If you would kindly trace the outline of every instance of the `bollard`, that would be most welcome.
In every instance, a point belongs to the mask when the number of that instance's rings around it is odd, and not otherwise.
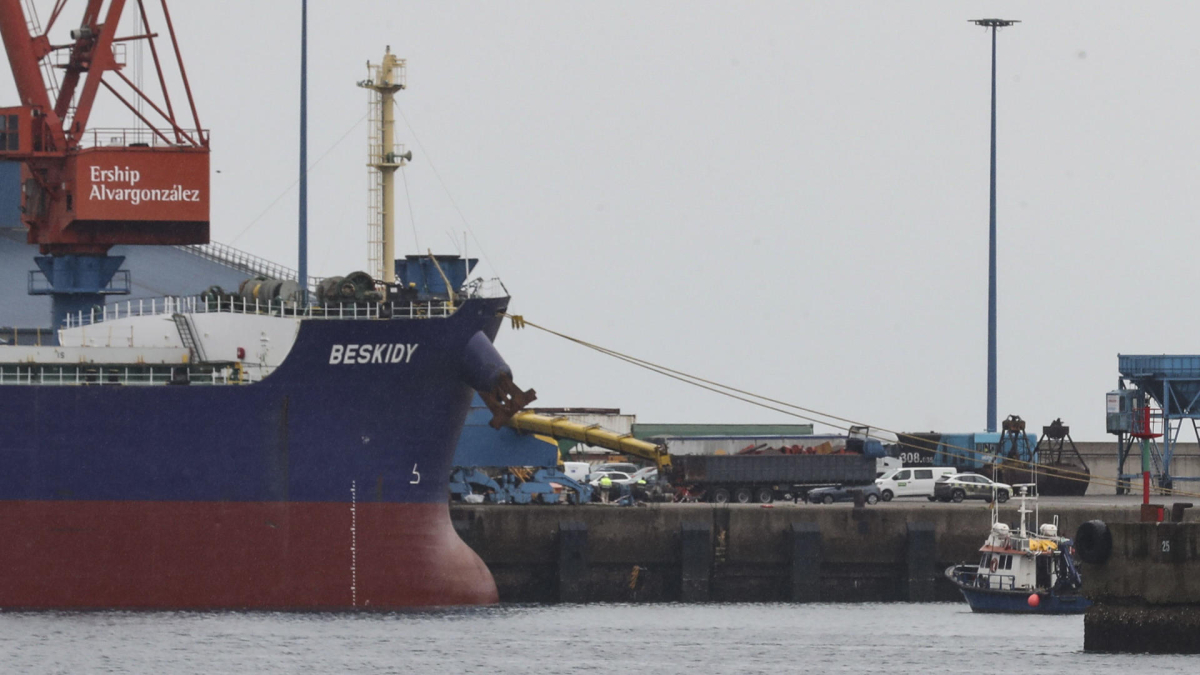
[[[681,522],[680,531],[681,559],[681,602],[707,602],[710,597],[710,578],[713,555],[711,523],[701,521]]]
[[[793,602],[820,602],[822,550],[822,537],[818,524],[809,522],[792,522],[787,532],[791,563],[790,597]]]
[[[861,509],[865,507],[865,496],[863,490],[859,489],[849,491],[853,499],[853,504],[855,509]]]
[[[932,522],[908,522],[907,527],[905,584],[906,588],[906,599],[910,602],[930,602],[936,600],[936,529]]]
[[[587,525],[578,521],[560,521],[558,535],[559,554],[558,559],[558,598],[561,603],[582,603],[587,601],[588,578],[587,543],[588,534]]]
[[[1171,513],[1171,522],[1176,523],[1181,523],[1184,519],[1184,511],[1189,508],[1193,508],[1193,503],[1176,502],[1172,504]]]

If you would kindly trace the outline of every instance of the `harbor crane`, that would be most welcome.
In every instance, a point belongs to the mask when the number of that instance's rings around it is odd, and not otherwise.
[[[54,326],[60,325],[66,315],[102,303],[105,296],[130,293],[129,272],[120,270],[124,257],[107,255],[113,245],[176,245],[209,243],[209,136],[201,126],[166,1],[161,0],[159,12],[147,13],[151,0],[87,0],[75,28],[65,29],[67,0],[55,0],[43,28],[34,4],[25,0],[0,0],[0,31],[20,100],[19,105],[0,107],[0,160],[21,162],[21,209],[29,243],[38,245],[37,269],[29,273],[29,293],[52,295]],[[90,122],[101,89],[136,117],[137,128],[116,129],[93,127]],[[125,73],[128,45],[147,45],[161,95],[153,96]],[[129,34],[119,34],[122,16],[128,8],[135,29]],[[187,104],[178,107],[171,97],[170,89],[182,89]],[[167,31],[165,40],[151,24],[151,17]],[[190,111],[190,125],[180,120],[177,110]]]

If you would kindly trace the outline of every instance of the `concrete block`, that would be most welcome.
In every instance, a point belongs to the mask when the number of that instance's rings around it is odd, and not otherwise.
[[[820,601],[822,552],[822,537],[820,527],[817,523],[807,522],[792,522],[786,533],[791,561],[790,593],[792,602],[815,602]]]
[[[1147,606],[1095,605],[1087,610],[1084,619],[1084,652],[1152,654],[1200,654],[1200,614],[1197,605]]]
[[[1189,530],[1194,531],[1194,528],[1188,528],[1176,522],[1169,523],[1161,522],[1155,528],[1155,543],[1151,552],[1154,562],[1173,564],[1183,564],[1188,562],[1189,544]]]
[[[561,603],[579,603],[586,602],[588,598],[588,558],[587,554],[588,528],[582,521],[560,521],[558,527],[558,598]]]
[[[939,572],[936,568],[937,537],[935,525],[930,522],[908,522],[907,527],[905,580],[906,598],[909,602],[931,602],[937,599],[935,583]]]
[[[712,526],[709,521],[683,521],[680,526],[681,602],[707,602],[710,598],[710,582],[713,559]]]

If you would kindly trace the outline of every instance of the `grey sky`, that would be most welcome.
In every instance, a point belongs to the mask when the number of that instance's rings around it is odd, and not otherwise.
[[[1175,295],[1190,288],[1200,102],[1194,92],[1200,56],[1193,29],[1200,7],[1192,3],[1022,3],[679,2],[529,3],[311,1],[310,6],[310,158],[330,152],[310,173],[310,272],[331,275],[366,266],[366,168],[366,93],[354,86],[387,45],[408,61],[409,88],[399,99],[424,151],[401,121],[399,136],[416,154],[407,176],[421,249],[453,250],[465,227],[431,169],[435,165],[486,253],[484,276],[499,274],[514,296],[512,311],[558,330],[670,366],[809,407],[897,430],[978,431],[985,425],[989,34],[966,20],[994,16],[1024,21],[999,35],[999,414],[1019,413],[1036,429],[1061,415],[1077,440],[1103,440],[1103,393],[1116,385],[1116,353],[1194,353],[1199,318]],[[295,266],[295,191],[267,209],[297,178],[298,2],[174,2],[172,12],[204,125],[213,131],[213,239]],[[664,379],[540,333],[504,330],[498,342],[522,385],[538,389],[540,405],[619,407],[645,421],[787,422],[788,418]],[[398,251],[413,252],[413,236],[401,184]],[[8,76],[3,77],[0,101],[15,101]],[[104,120],[103,126],[127,126],[127,116]]]

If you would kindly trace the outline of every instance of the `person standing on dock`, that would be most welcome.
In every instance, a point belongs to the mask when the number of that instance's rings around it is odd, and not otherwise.
[[[613,483],[611,479],[608,475],[603,475],[600,480],[599,483],[601,490],[601,495],[602,503],[608,504],[610,500],[610,494]]]

